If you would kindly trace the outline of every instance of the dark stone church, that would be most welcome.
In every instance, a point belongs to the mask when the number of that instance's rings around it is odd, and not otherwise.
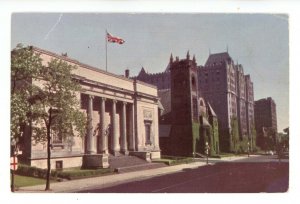
[[[193,156],[197,153],[204,154],[207,147],[205,144],[208,143],[210,155],[215,155],[219,153],[219,140],[217,116],[208,102],[201,98],[199,94],[197,65],[195,57],[191,60],[188,52],[186,59],[179,60],[178,56],[174,61],[172,55],[167,70],[163,73],[151,75],[153,77],[148,77],[148,75],[143,68],[137,78],[144,81],[149,80],[154,84],[157,84],[159,90],[158,93],[163,109],[160,115],[159,123],[160,125],[160,145],[163,155]]]

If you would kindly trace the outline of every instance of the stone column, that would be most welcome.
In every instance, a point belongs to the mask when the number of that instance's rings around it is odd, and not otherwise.
[[[98,145],[99,149],[99,153],[103,153],[107,154],[108,153],[107,142],[107,135],[105,135],[105,103],[106,99],[105,98],[101,98],[100,103],[100,136]]]
[[[119,139],[117,137],[117,127],[116,110],[116,105],[117,101],[115,100],[113,100],[112,103],[112,111],[111,115],[112,121],[112,146],[113,144],[112,150],[114,155],[118,155],[119,150],[118,145],[119,147]]]
[[[126,102],[123,102],[122,107],[122,113],[121,118],[122,116],[121,120],[122,122],[121,131],[121,152],[125,154],[128,154],[127,147],[127,137],[126,133],[127,135],[126,128]]]
[[[92,125],[93,120],[92,116],[93,110],[93,100],[94,96],[90,95],[89,94],[88,105],[88,114],[87,112],[88,117],[88,121],[87,136],[87,147],[86,145],[87,149],[86,152],[87,154],[91,154],[95,153],[93,149],[93,123]]]
[[[154,135],[153,140],[154,140],[153,142],[154,146],[154,150],[159,151],[160,151],[159,144],[159,121],[158,117],[154,117],[153,118],[153,123],[154,133],[153,133]],[[154,109],[154,116],[159,112],[158,108],[156,109]]]
[[[93,102],[93,96],[89,96],[88,107],[88,124],[87,139],[87,143],[86,147],[87,147],[86,153],[87,154],[83,155],[82,162],[82,169],[87,169],[108,168],[109,166],[108,159],[108,155],[106,154],[96,154],[96,153],[93,146],[93,128],[92,124]],[[98,145],[97,153],[99,153],[101,146]],[[104,117],[101,116],[101,118],[100,122],[102,123]],[[101,141],[99,137],[98,143],[100,141]],[[103,113],[102,111],[100,114]]]
[[[128,120],[129,124],[128,136],[129,138],[129,149],[130,151],[134,151],[135,149],[135,142],[134,125],[134,106],[133,104],[129,104],[129,122]]]

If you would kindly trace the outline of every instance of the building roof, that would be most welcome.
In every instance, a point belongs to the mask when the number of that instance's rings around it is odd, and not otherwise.
[[[144,77],[148,75],[148,74],[145,70],[143,66],[139,73],[137,77]]]
[[[89,69],[97,72],[102,73],[115,77],[125,80],[133,82],[134,80],[128,78],[124,76],[115,74],[110,72],[108,72],[100,68],[95,67],[78,61],[78,60],[72,58],[68,56],[62,55],[60,55],[56,53],[34,46],[30,46],[33,50],[39,53],[42,53],[50,56],[53,57],[57,58],[61,60],[69,62],[79,66],[83,68]]]
[[[168,63],[167,68],[166,66],[165,72],[170,72],[170,63]]]
[[[164,115],[170,112],[171,112],[171,90],[169,89],[165,89],[161,90],[158,90],[158,96],[162,105],[163,109],[164,109],[163,114]]]
[[[215,117],[217,117],[216,113],[214,111],[211,106],[209,102],[207,102],[208,106],[208,109],[211,115]]]
[[[73,63],[73,64],[85,69],[91,70],[99,73],[114,77],[125,81],[129,81],[129,82],[142,84],[149,87],[157,89],[157,87],[156,86],[145,82],[139,81],[135,79],[131,79],[121,75],[117,75],[113,73],[109,72],[106,71],[96,67],[94,67],[90,65],[82,63],[75,59],[69,57],[64,54],[65,55],[60,55],[50,51],[46,50],[33,46],[29,46],[32,50],[38,53],[47,55],[61,60],[65,61],[69,63]],[[91,79],[90,81],[92,81]]]
[[[264,98],[256,100],[255,102],[260,102],[271,101],[275,101],[271,98],[273,97],[266,97],[268,98]]]
[[[164,110],[164,108],[159,99],[158,102],[158,108],[162,110]]]
[[[217,64],[230,60],[232,60],[232,59],[228,53],[229,52],[224,52],[222,53],[210,54],[209,57],[206,62],[205,66],[207,66]]]
[[[205,127],[210,127],[211,126],[205,117],[203,117],[203,124],[201,124]]]

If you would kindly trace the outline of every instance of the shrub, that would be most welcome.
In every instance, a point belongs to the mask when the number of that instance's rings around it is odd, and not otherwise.
[[[41,178],[46,178],[46,173],[47,175],[46,169],[41,169],[33,166],[29,166],[21,164],[19,164],[18,167],[17,171],[16,169],[16,174],[26,176]]]
[[[194,162],[194,159],[193,158],[185,157],[168,156],[163,155],[165,156],[162,156],[162,159],[167,159],[168,161],[169,162],[164,162],[168,165],[174,165],[188,163]]]
[[[68,180],[80,178],[98,176],[104,174],[110,173],[113,171],[110,169],[105,169],[87,170],[76,169],[72,170],[67,170],[63,171],[59,170],[60,171],[55,170],[51,170],[51,179],[58,179],[56,178],[68,179]],[[19,164],[17,169],[16,174],[26,176],[41,178],[45,179],[47,174],[46,169],[41,169],[36,167],[24,165],[25,164]]]
[[[98,176],[104,174],[112,173],[113,172],[112,169],[98,169],[96,170],[78,170],[60,171],[56,171],[56,174],[58,178],[61,178],[70,180],[80,178],[89,177]]]

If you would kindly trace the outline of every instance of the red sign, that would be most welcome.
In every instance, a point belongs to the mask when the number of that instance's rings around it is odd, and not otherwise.
[[[14,157],[10,157],[10,169],[15,171],[16,169],[17,171],[18,165],[18,159],[15,155]]]

